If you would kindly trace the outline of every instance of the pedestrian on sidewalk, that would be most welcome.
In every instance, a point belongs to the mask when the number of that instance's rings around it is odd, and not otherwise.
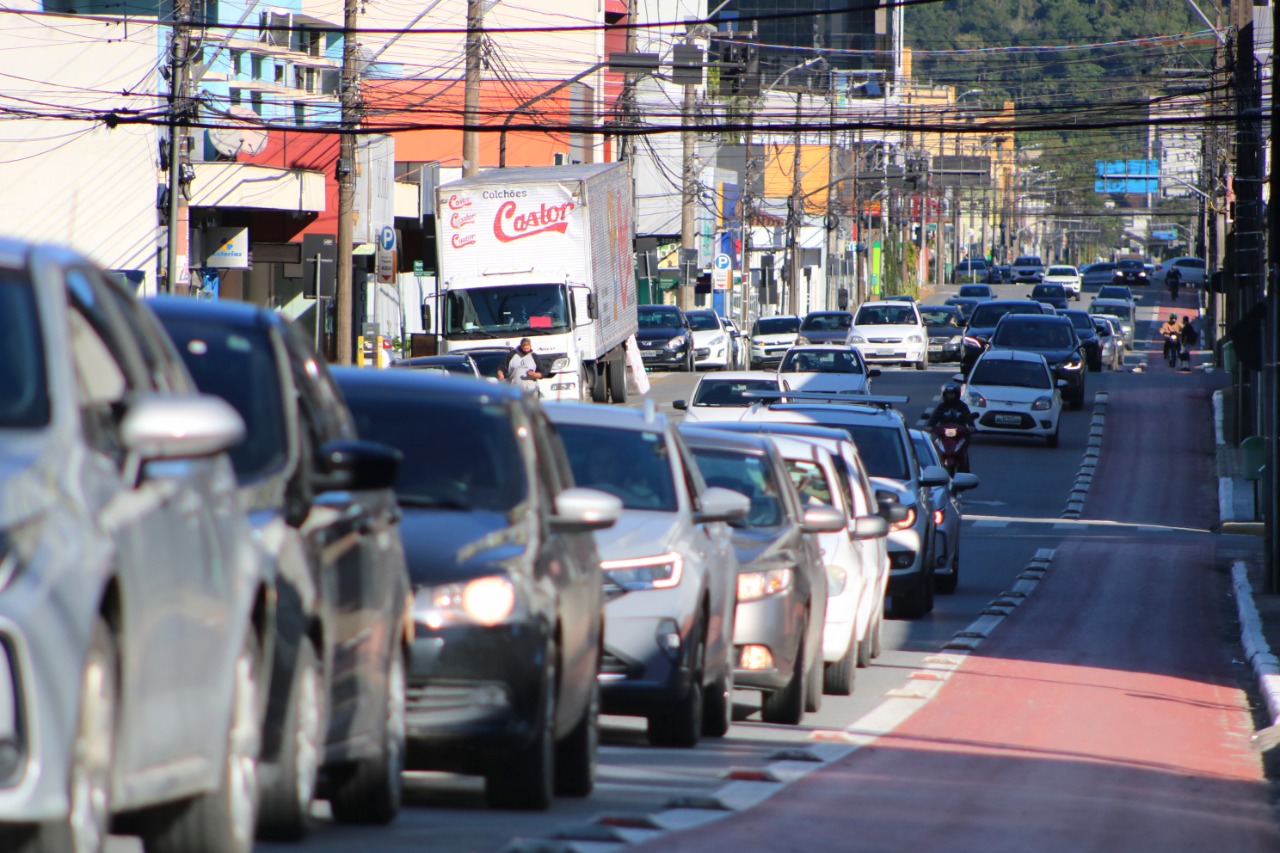
[[[1189,371],[1192,350],[1198,345],[1199,335],[1189,315],[1184,315],[1181,332],[1181,347],[1179,355],[1182,370]]]

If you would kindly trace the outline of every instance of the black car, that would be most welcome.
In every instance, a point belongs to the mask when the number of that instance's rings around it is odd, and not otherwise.
[[[1063,285],[1054,283],[1040,283],[1033,287],[1029,298],[1052,306],[1056,310],[1067,310],[1069,295]]]
[[[405,359],[395,362],[392,366],[396,368],[409,369],[429,370],[477,378],[481,376],[478,366],[471,356],[464,353],[453,353],[448,355],[428,356]]]
[[[989,341],[988,350],[1016,350],[1035,353],[1043,356],[1056,379],[1064,380],[1067,384],[1062,389],[1063,400],[1074,409],[1082,408],[1085,396],[1085,357],[1083,347],[1070,319],[1058,316],[1012,316],[1006,315],[998,323]]]
[[[1111,283],[1115,285],[1146,286],[1150,283],[1146,266],[1141,259],[1123,259],[1118,261],[1112,274]]]
[[[931,363],[961,360],[964,320],[960,307],[951,305],[920,305],[919,310],[928,332],[929,359]]]
[[[797,344],[845,344],[853,323],[853,313],[846,311],[817,311],[808,313],[801,322]]]
[[[969,317],[972,313],[975,307],[980,303],[987,300],[974,297],[962,297],[954,296],[945,300],[943,304],[949,306],[953,306],[959,309],[964,323],[967,323]]]
[[[560,438],[537,405],[515,387],[414,371],[375,371],[345,368],[333,372],[350,405],[360,434],[402,450],[405,458],[394,487],[404,514],[401,528],[412,587],[412,632],[404,723],[408,740],[408,768],[484,775],[487,801],[495,807],[545,809],[554,795],[587,796],[594,787],[600,696],[597,682],[603,626],[603,581],[592,531],[612,525],[621,511],[621,501],[600,492],[575,488]]]
[[[1074,309],[1058,313],[1070,320],[1084,349],[1088,370],[1097,372],[1102,370],[1102,343],[1095,325],[1094,316],[1081,309]]]
[[[246,440],[230,454],[258,544],[274,562],[277,574],[277,621],[270,688],[266,703],[258,778],[260,793],[259,833],[266,837],[295,839],[307,832],[311,795],[328,800],[336,820],[353,823],[389,823],[399,811],[404,750],[403,726],[406,647],[403,628],[408,579],[398,528],[400,513],[391,486],[398,472],[400,454],[387,446],[359,441],[349,409],[304,333],[281,314],[245,303],[164,297],[149,302],[177,347],[201,391],[226,398],[246,422]]]
[[[988,341],[1000,319],[1006,314],[1046,314],[1046,307],[1037,301],[1016,299],[1005,299],[984,301],[975,306],[964,331],[963,346],[961,357],[961,372],[967,375],[977,358],[986,349]]]
[[[636,338],[644,364],[648,367],[663,367],[693,372],[695,361],[693,331],[684,312],[675,306],[665,305],[640,305],[638,309],[638,327]]]

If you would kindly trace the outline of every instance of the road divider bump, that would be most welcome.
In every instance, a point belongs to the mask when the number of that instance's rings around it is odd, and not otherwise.
[[[776,752],[770,756],[770,760],[775,761],[800,761],[815,762],[822,763],[824,759],[810,750],[806,749],[784,749]]]

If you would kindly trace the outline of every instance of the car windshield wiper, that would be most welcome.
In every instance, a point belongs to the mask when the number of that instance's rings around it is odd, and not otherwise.
[[[440,509],[449,509],[467,511],[473,509],[468,503],[455,499],[439,497],[431,497],[411,495],[398,495],[397,499],[402,506],[413,508]]]

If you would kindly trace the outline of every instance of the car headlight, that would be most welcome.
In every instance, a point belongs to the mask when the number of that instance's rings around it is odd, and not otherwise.
[[[969,392],[969,405],[979,408],[985,408],[988,406],[984,396],[977,392]]]
[[[508,620],[517,611],[518,599],[514,583],[507,577],[502,575],[492,575],[461,582],[431,587],[420,587],[414,592],[414,619],[434,630],[454,625],[476,624],[486,626],[498,625]]]
[[[558,357],[552,363],[550,369],[550,373],[557,373],[567,371],[570,365],[570,361],[568,357]]]
[[[1046,411],[1052,409],[1052,398],[1047,395],[1038,398],[1032,403],[1030,407],[1032,411]]]
[[[1059,365],[1063,370],[1074,371],[1081,369],[1082,363],[1080,359],[1076,357],[1073,357]]]
[[[915,524],[917,517],[916,509],[913,505],[907,508],[907,514],[904,519],[891,525],[889,529],[892,531],[899,531],[909,529]]]
[[[725,340],[725,336],[722,334],[718,334],[714,336],[709,340],[709,346],[717,346],[723,344]]]
[[[678,335],[670,339],[666,344],[667,348],[675,349],[681,347],[686,343],[686,339],[684,335]]]
[[[906,339],[908,343],[917,344],[922,342],[924,340],[920,334],[911,334]]]
[[[828,579],[828,596],[840,595],[846,588],[848,577],[848,573],[844,568],[834,565],[827,565],[826,568]]]
[[[847,338],[847,344],[864,344],[867,342],[865,336],[851,332]]]
[[[618,586],[630,591],[672,588],[678,585],[682,579],[683,559],[678,553],[670,552],[657,556],[619,560],[601,561],[601,569],[608,574],[609,580]]]
[[[971,336],[963,336],[963,345],[980,349],[985,347],[985,341],[979,337]]]
[[[793,571],[787,568],[769,570],[740,572],[738,576],[737,591],[738,602],[751,601],[782,593],[790,589],[793,582]]]

